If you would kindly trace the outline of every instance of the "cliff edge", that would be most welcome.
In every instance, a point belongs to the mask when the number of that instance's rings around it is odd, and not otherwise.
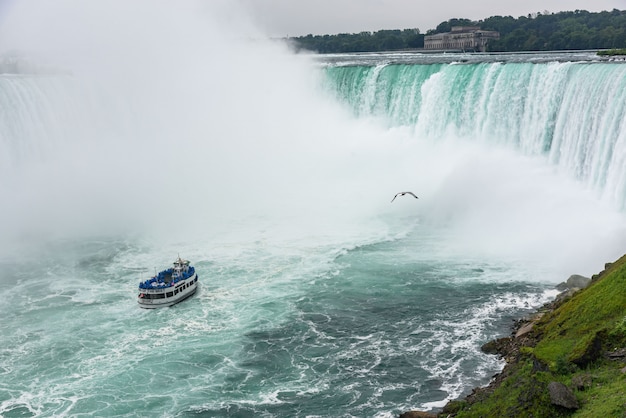
[[[401,418],[418,417],[536,417],[626,417],[626,255],[613,263],[607,263],[603,272],[593,276],[588,286],[582,290],[570,286],[556,300],[540,309],[535,315],[517,323],[511,336],[489,342],[483,346],[483,351],[501,356],[507,362],[502,372],[496,376],[488,386],[474,389],[467,398],[450,402],[438,414],[410,411],[402,414]]]

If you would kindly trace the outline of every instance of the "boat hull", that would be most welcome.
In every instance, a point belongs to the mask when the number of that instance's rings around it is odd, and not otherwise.
[[[152,309],[171,306],[183,301],[196,293],[198,286],[198,276],[196,272],[194,276],[180,283],[175,287],[163,289],[141,289],[138,299],[138,303],[141,308]]]

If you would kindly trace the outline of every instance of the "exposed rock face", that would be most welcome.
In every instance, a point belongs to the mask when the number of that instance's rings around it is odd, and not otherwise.
[[[437,418],[437,415],[428,412],[418,411],[409,411],[403,413],[398,417],[401,418]]]
[[[558,294],[553,302],[555,305],[563,303],[565,301],[573,296],[576,292],[580,290],[580,289],[575,288],[573,289],[569,289],[565,290]]]
[[[551,382],[548,386],[551,402],[554,405],[560,406],[565,408],[574,410],[579,408],[578,402],[575,396],[571,390],[567,388],[564,384],[557,382]]]
[[[615,349],[614,351],[608,352],[606,353],[606,357],[607,357],[611,360],[623,360],[626,356],[626,348],[621,348],[619,349]]]
[[[563,370],[554,371],[534,355],[533,348],[541,342],[548,327],[554,324],[555,317],[549,314],[571,301],[574,307],[578,302],[588,309],[598,309],[598,303],[584,303],[586,294],[580,291],[593,283],[595,287],[598,281],[604,277],[612,277],[614,267],[611,263],[607,263],[604,270],[591,279],[578,275],[572,275],[568,280],[557,287],[561,292],[554,301],[545,304],[534,316],[516,320],[510,336],[490,341],[481,347],[483,352],[500,356],[506,363],[502,371],[494,376],[487,386],[476,388],[462,400],[455,400],[448,403],[439,414],[426,413],[414,411],[400,415],[401,418],[445,417],[450,418],[465,410],[471,413],[482,410],[473,406],[485,401],[497,391],[500,398],[503,382],[523,389],[517,397],[517,403],[505,410],[491,410],[502,406],[497,398],[494,405],[490,403],[486,405],[494,416],[541,416],[553,416],[568,415],[581,408],[576,396],[586,399],[595,394],[583,393],[593,387],[601,387],[599,380],[597,385],[594,376],[588,370],[593,370],[595,361],[602,357],[620,364],[620,372],[626,375],[626,368],[623,363],[626,359],[626,346],[621,338],[610,342],[611,351],[606,349],[610,330],[602,326],[590,330],[580,337],[564,359],[566,363]],[[569,373],[576,373],[572,376],[570,388],[554,380],[546,386],[544,374],[540,380],[535,373],[544,372],[553,376],[560,376],[565,367]],[[624,269],[626,255],[620,261],[619,268]],[[622,270],[618,270],[618,279],[623,278]],[[592,287],[588,291],[592,293],[599,288]],[[564,328],[560,335],[564,335],[568,328]],[[532,361],[532,370],[528,370],[530,361]],[[573,364],[580,367],[574,371]],[[585,400],[583,410],[588,406]],[[540,318],[545,313],[546,317]]]
[[[565,291],[571,289],[582,289],[588,286],[592,279],[579,275],[574,274],[570,276],[566,282],[561,283],[556,286],[557,290],[561,291]]]
[[[578,366],[583,369],[602,355],[602,341],[606,339],[606,332],[600,331],[601,332],[596,332],[590,340],[588,340],[581,350],[576,354],[573,353],[570,357],[570,361]]]
[[[481,351],[487,354],[498,354],[502,355],[507,352],[508,347],[511,343],[511,337],[505,337],[494,340],[489,341],[481,347]]]
[[[516,338],[520,337],[531,332],[535,324],[534,322],[530,322],[526,324],[519,328],[515,335]]]

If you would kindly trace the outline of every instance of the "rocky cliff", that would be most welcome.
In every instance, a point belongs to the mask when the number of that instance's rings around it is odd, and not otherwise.
[[[512,335],[484,344],[483,350],[506,359],[506,364],[502,372],[496,376],[488,386],[474,389],[465,399],[452,401],[436,414],[412,411],[402,414],[401,418],[424,417],[570,417],[626,417],[626,255],[615,262],[606,264],[605,269],[590,280],[575,275],[558,287],[563,293],[531,317],[516,322]]]

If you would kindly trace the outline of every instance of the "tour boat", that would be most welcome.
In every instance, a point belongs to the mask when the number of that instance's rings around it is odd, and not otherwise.
[[[198,276],[193,266],[190,266],[190,261],[178,258],[171,268],[162,271],[149,279],[139,283],[139,291],[138,302],[140,307],[150,309],[171,306],[191,296],[196,292],[198,285]]]

